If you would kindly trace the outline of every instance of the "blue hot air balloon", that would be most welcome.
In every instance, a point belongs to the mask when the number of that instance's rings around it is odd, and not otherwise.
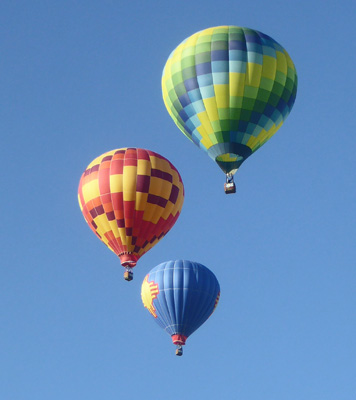
[[[196,262],[184,260],[163,262],[151,270],[146,276],[143,282],[141,290],[141,295],[143,303],[158,324],[171,336],[173,343],[177,346],[176,355],[182,355],[182,346],[185,345],[186,339],[208,319],[215,309],[218,303],[220,295],[220,287],[217,279],[213,273],[205,266]]]

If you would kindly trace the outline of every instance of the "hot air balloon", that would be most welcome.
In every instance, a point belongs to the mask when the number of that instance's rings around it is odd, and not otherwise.
[[[125,268],[124,278],[129,281],[133,278],[132,270],[139,258],[149,250],[164,237],[173,226],[180,214],[184,199],[184,188],[179,172],[166,158],[152,151],[136,148],[122,148],[110,151],[96,158],[85,170],[80,180],[78,192],[79,204],[85,219],[89,226],[102,242],[120,258],[121,263]]]
[[[297,76],[295,67],[290,57],[284,48],[269,36],[255,30],[233,26],[219,26],[200,31],[184,40],[170,55],[164,67],[162,78],[162,94],[165,105],[171,117],[186,137],[207,153],[218,165],[226,175],[225,192],[232,193],[236,191],[233,176],[243,162],[275,134],[289,114],[295,101],[297,88]]]
[[[143,282],[141,290],[141,295],[143,303],[155,320],[171,337],[173,342],[176,346],[176,355],[181,356],[183,353],[182,346],[185,345],[187,338],[205,322],[214,311],[218,303],[220,295],[220,287],[216,277],[208,268],[199,263],[185,260],[163,262],[151,270],[146,276]]]

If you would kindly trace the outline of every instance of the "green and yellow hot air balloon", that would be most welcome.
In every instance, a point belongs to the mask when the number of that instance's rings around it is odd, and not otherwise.
[[[289,114],[295,101],[297,88],[297,76],[295,67],[290,57],[284,48],[269,36],[255,30],[233,26],[219,26],[200,31],[186,39],[172,52],[165,65],[162,78],[162,92],[165,105],[170,115],[176,124],[185,135],[212,158],[226,174],[227,180],[225,187],[227,193],[235,192],[235,186],[233,182],[233,175],[244,161],[275,134]]]

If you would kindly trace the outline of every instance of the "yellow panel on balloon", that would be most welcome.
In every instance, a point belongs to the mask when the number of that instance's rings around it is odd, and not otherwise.
[[[276,70],[276,60],[275,58],[270,56],[264,55],[263,58],[263,63],[262,76],[270,79],[274,79],[275,78]]]
[[[136,196],[136,187],[137,167],[135,166],[124,166],[123,173],[123,200],[126,201],[134,201]]]
[[[229,106],[229,85],[227,84],[220,84],[218,85],[214,85],[215,94],[216,98],[216,105],[218,109],[223,108],[228,108]]]
[[[260,85],[262,69],[262,65],[249,62],[247,65],[246,79],[245,84],[256,87],[256,89]]]
[[[97,180],[93,180],[83,185],[83,190],[82,190],[85,203],[86,203],[92,199],[100,196],[100,194],[98,182]]]
[[[231,72],[230,72],[229,76],[230,86],[230,96],[242,97],[244,92],[245,73]]]
[[[210,121],[217,121],[219,118],[218,114],[217,109],[216,101],[214,97],[210,98],[203,99],[204,105],[207,113],[209,117]],[[198,116],[200,115],[199,113]]]

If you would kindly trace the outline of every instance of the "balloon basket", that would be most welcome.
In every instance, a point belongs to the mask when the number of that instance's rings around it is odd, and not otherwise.
[[[124,278],[126,281],[130,281],[133,280],[133,272],[130,270],[126,270],[124,273]]]
[[[177,347],[175,353],[176,356],[182,356],[183,354],[183,349],[181,345],[177,345]]]
[[[226,194],[236,193],[236,186],[234,180],[234,176],[231,174],[226,174],[226,181],[224,184],[224,190]]]
[[[226,194],[231,194],[236,193],[236,186],[234,182],[229,182],[231,183],[225,183],[224,186],[224,190]]]
[[[234,182],[234,178],[232,174],[226,174],[226,182],[224,185],[224,190],[226,194],[229,194],[236,193],[236,186]]]

